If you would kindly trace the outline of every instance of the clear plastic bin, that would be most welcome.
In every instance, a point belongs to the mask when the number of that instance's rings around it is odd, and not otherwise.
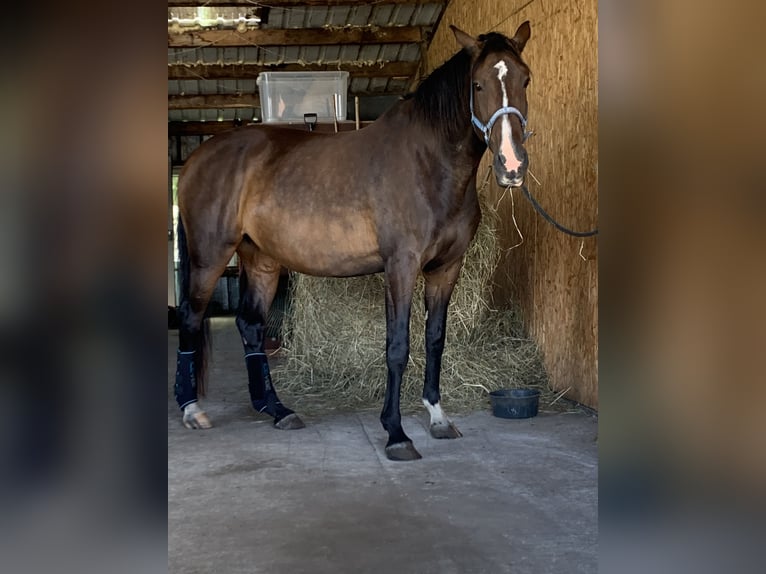
[[[257,82],[260,98],[263,123],[292,122],[304,122],[304,114],[316,114],[318,121],[333,121],[334,117],[341,122],[346,119],[347,110],[348,72],[342,71],[329,71],[327,72],[263,72],[258,75]]]

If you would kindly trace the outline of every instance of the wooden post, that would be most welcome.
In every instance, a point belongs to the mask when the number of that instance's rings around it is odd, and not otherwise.
[[[338,107],[337,103],[339,95],[336,93],[337,94],[333,94],[333,108],[334,112],[333,117],[334,123],[334,127],[336,134],[338,131]]]
[[[360,103],[359,96],[355,96],[355,118],[356,130],[360,130],[360,122],[359,111]]]

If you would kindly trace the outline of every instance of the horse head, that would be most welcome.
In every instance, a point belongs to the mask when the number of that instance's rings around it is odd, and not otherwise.
[[[530,70],[520,56],[530,35],[530,22],[523,22],[511,39],[497,33],[488,33],[475,38],[453,26],[451,28],[457,40],[471,55],[470,104],[472,126],[478,137],[484,141],[493,155],[492,164],[497,182],[502,187],[517,187],[523,184],[528,165],[528,156],[523,144],[530,133],[526,126],[527,102],[526,89],[530,80]]]

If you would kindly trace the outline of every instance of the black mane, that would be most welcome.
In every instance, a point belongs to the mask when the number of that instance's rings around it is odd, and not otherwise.
[[[461,137],[465,134],[465,126],[470,123],[469,98],[471,57],[467,50],[463,49],[454,55],[451,59],[435,70],[421,82],[415,92],[406,96],[413,99],[416,112],[425,122],[441,130],[448,139],[452,139],[456,136]]]

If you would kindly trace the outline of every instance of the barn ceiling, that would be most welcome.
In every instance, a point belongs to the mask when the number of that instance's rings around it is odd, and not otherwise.
[[[260,103],[256,78],[263,71],[349,71],[348,118],[353,119],[353,97],[359,96],[362,119],[371,119],[388,101],[409,91],[419,79],[427,46],[449,1],[385,0],[362,2],[351,0],[168,0],[168,118],[170,135],[214,133],[240,122],[260,121]]]

